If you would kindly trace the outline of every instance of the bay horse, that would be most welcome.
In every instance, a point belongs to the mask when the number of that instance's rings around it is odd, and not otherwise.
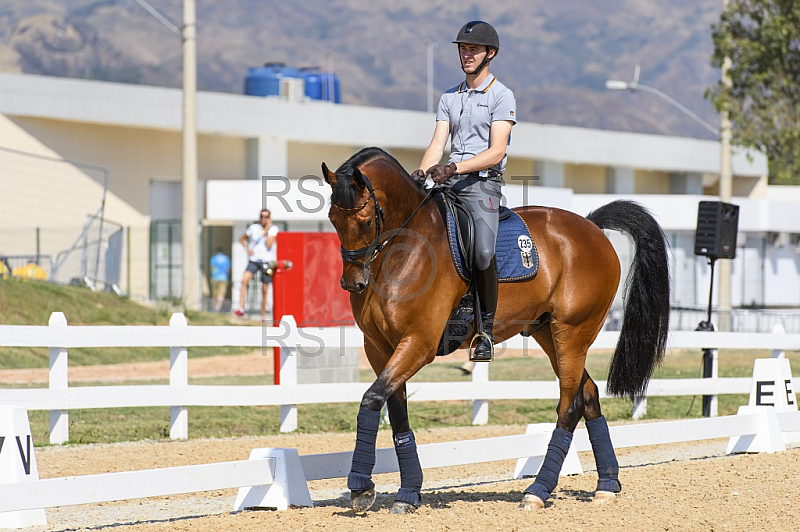
[[[559,383],[556,426],[536,481],[522,493],[521,509],[540,509],[556,487],[558,476],[579,420],[585,418],[597,466],[598,480],[595,500],[612,500],[621,489],[618,464],[600,406],[598,388],[585,369],[587,351],[604,324],[620,281],[620,262],[603,229],[619,230],[633,238],[636,248],[624,299],[624,318],[608,377],[608,391],[615,396],[640,397],[665,350],[669,316],[669,277],[666,239],[659,225],[646,209],[632,201],[614,201],[583,217],[566,210],[532,205],[513,209],[526,223],[537,245],[541,267],[533,279],[501,284],[493,331],[495,343],[521,333],[532,336],[548,356]],[[364,349],[377,378],[362,397],[357,420],[356,444],[347,483],[354,511],[366,511],[374,504],[375,492],[371,477],[375,462],[375,448],[381,408],[386,403],[402,480],[391,513],[411,513],[421,504],[422,472],[407,413],[406,382],[424,366],[433,361],[448,321],[468,288],[451,261],[446,226],[428,190],[416,183],[393,156],[378,148],[364,148],[332,172],[322,163],[323,177],[331,187],[331,205],[328,216],[339,236],[343,261],[342,288],[348,290],[354,318],[364,335]]]

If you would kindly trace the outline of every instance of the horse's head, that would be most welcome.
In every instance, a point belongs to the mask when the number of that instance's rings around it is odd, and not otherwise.
[[[357,167],[341,168],[335,173],[330,171],[323,162],[322,171],[324,179],[332,187],[331,204],[328,216],[340,239],[343,262],[343,272],[340,282],[342,288],[353,293],[361,293],[368,287],[370,274],[369,265],[380,250],[379,238],[381,234],[384,214],[370,182]]]

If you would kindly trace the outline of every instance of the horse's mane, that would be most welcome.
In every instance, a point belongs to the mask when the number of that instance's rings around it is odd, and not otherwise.
[[[392,156],[381,148],[375,147],[368,147],[360,150],[343,163],[335,172],[338,180],[332,188],[331,202],[346,209],[355,207],[359,199],[356,195],[352,176],[355,169],[364,164],[376,158],[381,158],[386,160],[396,167],[400,174],[410,178],[408,174],[399,162]]]

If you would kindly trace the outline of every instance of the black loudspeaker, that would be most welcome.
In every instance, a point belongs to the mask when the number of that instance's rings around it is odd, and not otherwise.
[[[733,259],[736,255],[736,243],[737,239],[739,206],[722,202],[706,201],[699,202],[697,225],[694,251],[695,255],[706,256],[713,260],[718,258]]]

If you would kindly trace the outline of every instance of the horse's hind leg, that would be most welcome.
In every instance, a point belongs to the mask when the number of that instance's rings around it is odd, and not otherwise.
[[[613,501],[621,489],[621,485],[618,479],[619,473],[619,466],[611,440],[607,422],[601,411],[599,399],[599,392],[595,383],[584,369],[583,399],[584,403],[584,414],[586,425],[594,456],[598,474],[598,481],[594,500],[598,502]]]
[[[591,322],[585,322],[578,326],[569,326],[553,320],[550,326],[535,333],[534,337],[548,355],[554,370],[559,379],[560,396],[557,408],[557,423],[550,440],[544,460],[533,484],[525,489],[521,509],[532,510],[542,508],[551,495],[557,484],[559,475],[572,441],[574,431],[579,421],[584,414],[584,386],[588,377],[584,369],[588,348],[597,331]]]
[[[404,385],[388,399],[387,404],[393,435],[393,440],[402,482],[390,513],[399,514],[411,513],[420,505],[423,474],[417,451],[414,433],[410,428],[408,419],[406,395],[406,386]]]

